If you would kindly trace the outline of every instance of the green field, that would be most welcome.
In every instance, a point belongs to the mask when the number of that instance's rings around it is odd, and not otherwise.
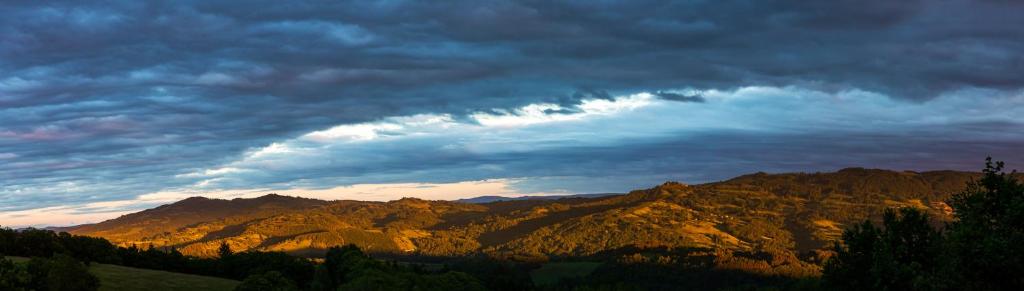
[[[90,267],[90,272],[97,276],[101,282],[100,290],[108,291],[131,290],[162,291],[186,290],[190,291],[203,290],[232,290],[240,282],[232,280],[211,277],[135,268],[113,265],[92,263]],[[7,257],[16,262],[25,262],[27,258],[13,257]]]
[[[555,262],[545,264],[539,268],[531,272],[531,278],[536,286],[541,286],[554,284],[563,278],[576,278],[583,277],[588,275],[602,264],[598,262]]]

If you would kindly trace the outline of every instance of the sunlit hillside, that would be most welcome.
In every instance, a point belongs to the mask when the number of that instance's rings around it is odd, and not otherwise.
[[[480,253],[495,257],[541,260],[555,256],[593,256],[630,248],[707,249],[772,258],[811,273],[817,268],[803,262],[820,261],[825,254],[821,250],[836,240],[844,229],[865,218],[878,219],[885,208],[910,207],[922,209],[941,221],[949,218],[950,211],[943,201],[979,174],[949,171],[916,173],[853,168],[831,173],[799,174],[752,174],[721,182],[690,186],[672,182],[622,195],[588,198],[506,201],[477,204],[407,198],[389,202],[336,201],[330,202],[271,195],[253,199],[238,199],[229,201],[194,198],[97,224],[72,228],[73,233],[105,237],[123,246],[174,248],[187,255],[213,256],[223,242],[235,250],[283,251],[299,255],[318,256],[329,247],[353,243],[370,252],[397,255],[444,256],[462,256]]]

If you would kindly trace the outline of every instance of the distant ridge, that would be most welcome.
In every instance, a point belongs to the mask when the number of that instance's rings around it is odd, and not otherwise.
[[[519,196],[515,197],[497,196],[492,195],[488,196],[481,196],[454,200],[455,202],[479,204],[503,201],[539,200],[554,200],[568,198],[593,198],[617,195],[624,195],[624,193],[594,193],[592,194],[577,194],[557,195],[535,196]]]
[[[162,205],[151,209],[129,214],[113,219],[93,224],[89,224],[60,228],[60,230],[75,233],[88,233],[92,235],[105,237],[114,241],[132,241],[136,238],[152,236],[171,231],[199,223],[212,221],[230,217],[236,217],[250,219],[265,217],[296,210],[312,208],[325,205],[330,202],[320,200],[274,194],[269,194],[254,198],[237,198],[229,200],[200,197],[190,197],[171,204]]]

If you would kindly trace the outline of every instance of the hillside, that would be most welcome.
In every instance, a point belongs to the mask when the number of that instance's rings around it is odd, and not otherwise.
[[[537,200],[552,200],[566,198],[592,198],[617,195],[623,195],[620,193],[596,193],[592,194],[581,194],[563,195],[541,196],[520,196],[516,197],[494,196],[481,196],[469,198],[454,200],[458,202],[479,204],[503,201]]]
[[[192,197],[172,204],[164,205],[151,209],[122,216],[118,218],[98,223],[60,229],[73,233],[82,233],[106,238],[114,242],[125,244],[136,243],[143,243],[140,239],[173,232],[200,223],[223,219],[223,223],[242,222],[329,204],[325,201],[269,194],[258,198],[225,200],[199,197]]]
[[[69,229],[72,233],[105,237],[115,243],[174,247],[188,255],[211,256],[224,241],[235,250],[268,250],[315,256],[330,246],[353,243],[370,252],[438,256],[454,256],[482,253],[500,257],[534,258],[556,256],[592,256],[627,248],[700,248],[752,253],[765,252],[793,257],[821,248],[837,238],[845,227],[865,218],[877,218],[887,207],[913,207],[925,210],[940,220],[949,218],[949,209],[942,201],[962,188],[976,173],[943,171],[918,173],[854,168],[831,173],[751,174],[725,181],[691,186],[672,182],[622,195],[519,200],[474,203],[431,201],[409,198],[389,202],[325,201],[270,195],[253,199],[222,200],[193,198],[100,223]]]

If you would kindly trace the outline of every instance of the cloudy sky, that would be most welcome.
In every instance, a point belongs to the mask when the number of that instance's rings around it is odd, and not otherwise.
[[[329,199],[387,200],[410,196],[432,199],[452,199],[483,195],[506,195],[622,192],[673,180],[699,184],[753,172],[834,171],[848,166],[908,170],[978,170],[987,155],[1009,162],[1010,167],[1024,168],[1024,7],[1015,1],[476,1],[360,1],[327,5],[292,1],[173,1],[163,4],[134,1],[12,1],[0,6],[0,226],[63,225],[98,221],[190,196],[251,197],[273,192]]]

